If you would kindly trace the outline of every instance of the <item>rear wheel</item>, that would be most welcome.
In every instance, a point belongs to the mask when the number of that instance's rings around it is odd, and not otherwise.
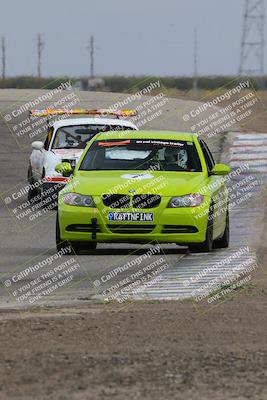
[[[227,248],[229,247],[230,237],[230,230],[229,215],[229,211],[227,210],[226,220],[226,224],[224,232],[222,237],[214,241],[213,247],[218,249],[221,248]]]
[[[42,208],[45,210],[56,210],[58,205],[58,194],[55,189],[55,187],[48,183],[44,183],[42,186],[41,201],[42,199]],[[42,178],[43,179],[44,179],[46,175],[45,167],[44,169],[43,167]]]
[[[41,199],[41,191],[37,189],[31,189],[29,186],[28,192],[28,196],[27,194],[28,201],[33,202],[39,202]],[[28,172],[27,176],[29,184],[32,185],[34,184],[34,180],[33,178],[31,165],[30,167],[29,165]]]
[[[203,252],[208,253],[206,252],[211,252],[213,248],[213,206],[211,206],[209,213],[208,225],[207,227],[206,234],[206,238],[205,242],[197,244],[191,245],[189,245],[189,249],[191,253]]]
[[[43,185],[43,190],[41,196],[42,203],[42,207],[44,210],[48,210],[52,211],[57,209],[58,203],[57,194],[53,193],[53,190],[51,190],[51,194],[48,189],[50,188],[45,185]]]

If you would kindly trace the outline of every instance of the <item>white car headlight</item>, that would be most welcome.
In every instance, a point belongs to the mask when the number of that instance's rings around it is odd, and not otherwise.
[[[92,196],[88,195],[83,195],[75,193],[66,193],[64,196],[64,203],[69,205],[78,206],[91,207],[95,207],[95,205]]]
[[[194,207],[199,206],[204,200],[204,196],[199,194],[191,194],[189,195],[173,197],[170,202],[168,206],[170,208],[175,208]]]

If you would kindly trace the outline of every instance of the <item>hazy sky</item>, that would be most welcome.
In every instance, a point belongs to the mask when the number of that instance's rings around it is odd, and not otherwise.
[[[36,34],[42,32],[45,42],[45,47],[43,55],[43,75],[85,75],[89,73],[89,52],[87,47],[90,35],[94,34],[98,48],[95,57],[95,72],[101,75],[121,74],[130,75],[193,75],[193,30],[197,27],[198,35],[198,69],[200,75],[219,74],[236,74],[238,69],[244,0],[95,0],[47,0],[43,1],[33,0],[0,0],[1,9],[0,20],[0,34],[6,35],[7,45],[7,75],[36,74]]]

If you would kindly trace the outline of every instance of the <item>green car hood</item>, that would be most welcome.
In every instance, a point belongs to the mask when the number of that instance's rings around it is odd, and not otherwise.
[[[146,172],[138,171],[77,171],[72,182],[75,192],[86,195],[121,194],[133,193],[144,194],[160,194],[163,196],[171,196],[184,195],[192,193],[197,193],[208,181],[206,174],[202,172],[201,173],[195,172],[157,171]],[[67,185],[65,190],[68,191]]]

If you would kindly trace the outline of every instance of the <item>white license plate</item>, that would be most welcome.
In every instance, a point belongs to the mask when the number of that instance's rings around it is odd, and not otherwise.
[[[109,212],[108,216],[108,220],[111,221],[130,222],[153,222],[154,220],[154,213],[136,212]]]

